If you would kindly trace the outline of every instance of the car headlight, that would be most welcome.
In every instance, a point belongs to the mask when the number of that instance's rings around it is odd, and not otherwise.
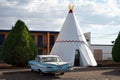
[[[67,67],[68,68],[71,70],[73,70],[73,66],[69,64]]]

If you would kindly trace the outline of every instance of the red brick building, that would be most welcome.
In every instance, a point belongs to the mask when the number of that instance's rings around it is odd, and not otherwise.
[[[40,54],[49,54],[52,48],[57,37],[59,33],[60,32],[54,31],[30,31],[33,38],[37,47],[37,53]],[[2,60],[2,51],[1,53],[3,43],[8,34],[9,34],[10,30],[0,30],[0,60]]]

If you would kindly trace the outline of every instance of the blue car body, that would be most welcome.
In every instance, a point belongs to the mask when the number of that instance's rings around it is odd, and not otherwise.
[[[42,74],[45,73],[57,73],[64,74],[64,72],[71,70],[72,70],[72,68],[69,63],[70,62],[63,62],[59,56],[55,55],[37,55],[35,59],[36,60],[32,60],[28,62],[29,65],[32,71],[36,71],[42,73]]]

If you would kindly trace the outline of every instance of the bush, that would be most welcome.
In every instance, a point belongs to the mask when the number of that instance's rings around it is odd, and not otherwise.
[[[7,63],[11,64],[15,66],[26,66],[29,60],[34,59],[37,53],[35,44],[32,38],[32,36],[31,36],[29,31],[27,27],[23,21],[19,20],[18,20],[15,25],[16,26],[12,27],[12,29],[8,35],[5,41],[4,42],[2,52],[3,56],[3,60]]]
[[[112,56],[114,61],[116,62],[120,62],[120,32],[119,32],[118,36],[115,41],[115,43],[112,49]]]

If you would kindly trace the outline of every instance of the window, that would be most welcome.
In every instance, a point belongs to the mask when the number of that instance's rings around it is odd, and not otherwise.
[[[43,62],[62,62],[62,60],[58,57],[44,57],[40,60]]]
[[[42,46],[42,35],[39,35],[38,38],[38,46]]]
[[[38,55],[42,55],[42,49],[38,49]]]
[[[55,41],[54,40],[54,35],[51,35],[50,38],[50,46],[52,47],[53,46]]]
[[[5,39],[5,35],[4,34],[0,34],[0,46],[3,45],[4,39]]]
[[[2,59],[2,49],[0,47],[0,62]]]
[[[4,34],[0,34],[0,60],[2,60],[2,51],[1,46],[2,46],[5,39],[5,35]]]

